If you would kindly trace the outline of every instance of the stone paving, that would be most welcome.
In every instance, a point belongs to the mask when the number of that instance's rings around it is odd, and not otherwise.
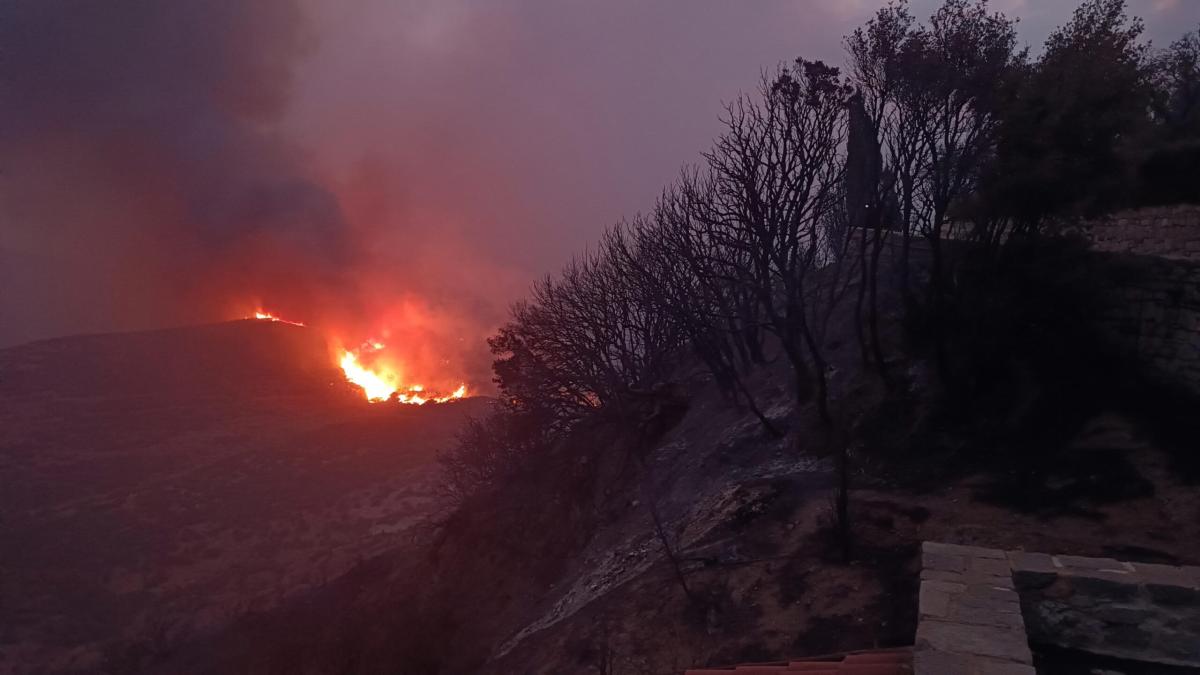
[[[1014,586],[1009,560],[1003,551],[984,548],[925,542],[922,551],[922,568],[919,598],[919,620],[914,653],[915,672],[919,675],[1034,675],[1019,598]]]

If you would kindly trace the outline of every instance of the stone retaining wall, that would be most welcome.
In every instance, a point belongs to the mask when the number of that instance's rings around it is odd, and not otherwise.
[[[1089,240],[1095,250],[1118,253],[1129,253],[1167,258],[1200,261],[1200,205],[1179,205],[1175,206],[1147,208],[1120,212],[1071,228]]]
[[[1145,367],[1161,380],[1200,395],[1200,205],[1184,205],[1127,211],[1064,229],[1081,235],[1091,242],[1093,254],[1075,264],[1088,266],[1088,280],[1103,291],[1100,314],[1094,318],[1096,326],[1116,355]],[[910,255],[919,267],[929,264],[930,244],[919,237],[912,240]],[[900,238],[892,235],[885,251],[898,265]]]
[[[1157,664],[1200,667],[1200,568],[1121,562],[1110,559],[1019,552],[1010,554],[1015,585],[1020,597],[1030,641],[1114,657]]]
[[[1122,562],[1111,559],[1042,554],[927,542],[923,544],[918,626],[913,664],[917,675],[1035,675],[1029,643],[1052,646],[1144,663],[1191,667],[1200,666],[1200,568]]]
[[[1147,256],[1103,255],[1098,257],[1103,266],[1096,272],[1097,282],[1105,288],[1102,313],[1096,317],[1097,327],[1107,342],[1123,357],[1138,363],[1160,379],[1185,388],[1200,395],[1200,262],[1169,260]]]

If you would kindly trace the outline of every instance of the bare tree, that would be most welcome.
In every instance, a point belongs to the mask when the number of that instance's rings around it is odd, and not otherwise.
[[[763,362],[761,313],[754,298],[743,285],[734,283],[724,256],[741,254],[737,251],[717,248],[692,219],[688,201],[701,192],[694,174],[684,174],[680,187],[667,190],[660,199],[653,218],[638,217],[621,229],[610,231],[607,236],[610,250],[618,253],[629,282],[646,304],[671,317],[693,351],[707,367],[720,390],[736,403],[745,403],[767,431],[777,436],[781,433],[764,415],[744,381],[743,371]]]
[[[916,179],[912,185],[912,212],[919,231],[929,243],[932,255],[928,298],[931,304],[937,362],[944,379],[949,375],[941,322],[945,307],[945,260],[943,244],[954,206],[974,191],[994,148],[999,119],[997,112],[1000,85],[1008,71],[1024,57],[1016,51],[1015,22],[1000,14],[988,14],[986,0],[946,0],[930,19],[930,25],[910,30],[896,56],[894,95],[897,109],[895,121],[909,126],[898,137],[915,145]],[[902,142],[897,149],[908,150]]]
[[[797,401],[810,400],[815,380],[817,407],[822,419],[829,420],[826,365],[813,320],[819,311],[806,283],[814,269],[831,258],[822,238],[824,218],[835,202],[843,169],[841,157],[845,133],[845,91],[836,69],[819,62],[800,61],[763,82],[759,100],[742,97],[727,106],[724,132],[706,155],[710,193],[689,200],[690,215],[717,249],[739,253],[722,257],[723,275],[742,286],[755,300],[767,327],[777,338],[794,371]]]
[[[592,412],[608,406],[620,411],[630,389],[656,381],[669,373],[674,355],[681,342],[681,334],[672,319],[643,302],[644,298],[632,287],[608,238],[596,250],[573,259],[557,277],[548,277],[534,285],[529,299],[513,305],[512,318],[489,342],[498,358],[495,365],[496,379],[502,393],[514,405],[539,406],[549,411],[557,426],[564,428]]]

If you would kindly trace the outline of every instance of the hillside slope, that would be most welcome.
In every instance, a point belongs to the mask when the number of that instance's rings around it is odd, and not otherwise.
[[[484,409],[483,400],[424,407],[367,404],[330,365],[325,345],[312,331],[280,323],[243,321],[149,332],[73,337],[0,350],[0,633],[0,673],[116,670],[139,655],[217,627],[245,610],[264,608],[343,573],[359,560],[394,547],[435,506],[433,457],[452,439],[463,419]]]
[[[1031,458],[1020,449],[1021,437],[993,438],[933,418],[928,366],[918,361],[895,364],[903,392],[887,395],[872,374],[843,370],[833,376],[839,411],[856,411],[846,436],[824,430],[810,408],[791,404],[788,368],[776,359],[748,382],[771,421],[788,432],[782,439],[767,435],[753,415],[722,400],[701,369],[684,370],[676,383],[687,409],[639,462],[628,452],[628,430],[600,420],[566,439],[549,459],[544,483],[524,482],[462,510],[414,548],[389,552],[278,612],[257,615],[199,651],[210,658],[187,662],[187,671],[231,673],[561,673],[670,675],[692,666],[731,664],[905,644],[914,641],[918,545],[925,540],[1173,563],[1200,562],[1200,493],[1173,469],[1172,461],[1137,417],[1117,408],[1094,407],[1068,440]],[[836,473],[831,449],[844,439],[851,443],[852,559],[843,560],[831,530]],[[679,583],[652,522],[651,503],[685,575],[686,592]],[[841,341],[838,358],[853,363],[853,342]]]

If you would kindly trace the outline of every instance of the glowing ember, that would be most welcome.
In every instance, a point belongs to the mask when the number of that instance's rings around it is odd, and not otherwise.
[[[247,319],[251,318],[268,321],[288,324],[298,326],[305,326],[304,322],[298,322],[285,319],[274,315],[261,309],[257,309],[254,313],[253,317],[246,317]]]
[[[404,385],[400,374],[385,361],[375,358],[379,352],[385,349],[385,344],[376,340],[370,340],[357,350],[343,350],[339,363],[347,380],[361,388],[368,401],[379,402],[394,399],[400,403],[420,405],[429,402],[441,403],[466,397],[467,391],[466,385],[462,384],[452,392],[444,395],[437,392],[428,392],[424,386],[418,384]]]

